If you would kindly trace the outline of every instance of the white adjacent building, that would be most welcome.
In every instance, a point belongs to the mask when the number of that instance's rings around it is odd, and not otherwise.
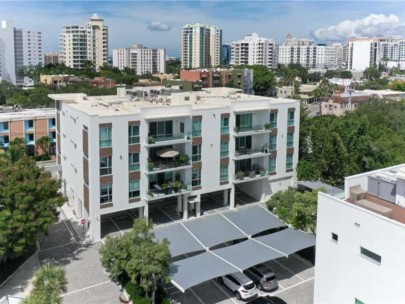
[[[181,68],[203,68],[216,67],[221,64],[222,31],[222,30],[215,26],[198,23],[194,24],[185,24],[182,29],[181,50]]]
[[[231,59],[230,63],[234,65],[263,65],[269,68],[275,69],[277,66],[278,49],[275,40],[261,37],[256,33],[252,33],[251,35],[247,35],[244,39],[232,42],[231,47]]]
[[[133,46],[130,48],[125,48],[113,49],[112,56],[113,54],[113,66],[118,68],[122,70],[126,68],[134,69],[137,75],[165,73],[166,69],[166,49],[160,49],[148,48],[138,44]]]
[[[92,62],[97,69],[101,66],[108,63],[108,27],[103,22],[104,20],[94,13],[89,22],[83,25],[74,25],[64,26],[59,38],[59,62],[63,63],[67,66],[74,68],[84,68],[86,60]]]
[[[6,21],[1,21],[0,26],[0,79],[16,84],[23,84],[29,81],[29,79],[21,78],[17,76],[20,69],[22,66],[36,65],[43,62],[42,36],[42,32],[14,28],[12,22]]]
[[[379,38],[357,37],[358,38],[353,38],[348,41],[348,64],[347,69],[355,71],[363,71],[369,67],[378,65],[378,60]]]
[[[401,69],[405,69],[405,39],[401,38],[380,38],[378,55],[379,59],[379,62],[385,65],[390,68],[394,68],[393,67]]]
[[[330,45],[321,44],[317,45],[313,45],[313,40],[302,38],[296,38],[288,34],[287,38],[282,45],[279,46],[278,51],[278,63],[285,65],[294,64],[300,64],[309,69],[339,69],[343,67],[343,45],[338,43]]]
[[[405,265],[403,261],[405,254],[405,164],[347,177],[345,181],[344,197],[340,198],[328,195],[324,193],[319,193],[318,200],[315,280],[314,303],[405,303],[405,295],[403,291],[403,281],[405,270]]]
[[[296,177],[295,169],[298,159],[300,102],[292,99],[274,98],[242,94],[241,90],[226,88],[211,88],[196,92],[175,92],[163,87],[146,87],[129,90],[118,89],[118,95],[91,97],[84,94],[57,94],[49,96],[56,101],[57,113],[57,158],[62,167],[61,176],[64,192],[69,198],[69,204],[79,218],[87,218],[90,223],[90,234],[93,240],[99,240],[101,223],[103,218],[116,212],[127,210],[137,210],[140,216],[148,216],[150,207],[172,202],[185,219],[191,216],[199,216],[206,207],[204,196],[220,192],[222,203],[234,209],[238,193],[245,193],[259,201],[265,201],[274,193],[294,185]]]

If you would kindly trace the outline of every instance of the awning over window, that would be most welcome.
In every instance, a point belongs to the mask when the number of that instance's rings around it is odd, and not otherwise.
[[[184,227],[179,223],[169,225],[161,228],[157,228],[154,230],[155,236],[157,240],[161,241],[166,237],[169,241],[169,247],[172,257],[172,258],[189,253],[201,251],[205,251],[205,249]]]
[[[316,241],[315,236],[305,233],[301,231],[290,228],[283,230],[278,232],[263,236],[255,238],[256,240],[281,252],[287,255],[291,254],[309,247],[315,246]]]
[[[245,208],[222,213],[223,216],[229,220],[245,233],[250,236],[254,235],[261,232],[272,229],[282,227],[286,227],[286,224],[282,222],[275,216],[268,211],[263,208],[259,206],[255,206],[251,207]]]

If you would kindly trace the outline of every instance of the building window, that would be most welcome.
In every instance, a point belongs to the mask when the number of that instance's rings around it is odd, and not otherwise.
[[[220,180],[221,182],[228,181],[229,179],[228,169],[228,165],[221,165],[220,168]]]
[[[109,175],[112,173],[112,156],[108,156],[104,157],[100,157],[100,176]]]
[[[221,134],[229,134],[229,117],[222,117],[221,120]]]
[[[288,170],[293,168],[293,154],[287,154],[286,159],[286,169]]]
[[[202,185],[201,184],[201,169],[193,169],[192,172],[192,185],[193,187],[198,186]]]
[[[334,233],[331,233],[332,241],[336,242],[337,244],[338,240],[338,235]]]
[[[25,121],[26,130],[29,129],[33,129],[34,127],[34,121],[32,120],[27,120],[29,121]]]
[[[369,250],[362,247],[360,247],[360,252],[361,256],[362,256],[379,264],[381,264],[381,256]]]
[[[355,299],[355,304],[366,304],[364,302],[356,298]]]
[[[288,149],[289,147],[293,147],[294,143],[294,134],[293,132],[289,132],[288,134],[287,132],[287,145]]]
[[[139,153],[129,153],[129,171],[139,171],[140,167],[139,160]]]
[[[139,142],[139,126],[135,126],[132,125],[128,126],[128,138],[129,144],[138,144]]]
[[[294,122],[295,112],[293,111],[289,112],[288,113],[288,126],[294,126]]]
[[[139,180],[130,180],[129,183],[129,198],[136,198],[140,196],[140,184]]]
[[[270,157],[269,160],[269,173],[277,172],[276,171],[276,157]]]
[[[49,118],[49,128],[54,128],[56,125],[56,119],[55,118],[51,118],[50,120]]]
[[[270,115],[270,127],[273,128],[277,128],[277,112],[271,112]]]
[[[3,122],[2,125],[2,129],[0,129],[1,132],[5,132],[9,131],[9,122]]]
[[[194,119],[192,125],[192,135],[193,137],[197,137],[201,136],[201,132],[202,120],[200,119]]]
[[[100,204],[111,203],[112,201],[112,184],[101,184],[100,187]]]
[[[107,147],[111,147],[112,145],[112,135],[111,128],[100,128],[99,131],[99,144],[100,148]]]
[[[248,114],[242,114],[236,115],[236,122],[237,132],[250,131],[252,130],[252,114],[250,113],[246,113]]]
[[[269,150],[272,151],[276,150],[277,148],[277,135],[270,135],[269,138]]]
[[[223,141],[225,142],[221,142],[220,152],[220,156],[221,158],[228,157],[229,155],[229,142],[227,141]]]
[[[197,162],[201,161],[201,145],[193,145],[192,148],[192,160],[193,162]]]
[[[28,145],[33,145],[34,143],[34,134],[26,134],[25,139]]]

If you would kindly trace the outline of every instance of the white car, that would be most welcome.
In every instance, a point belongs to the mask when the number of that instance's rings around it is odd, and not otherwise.
[[[253,281],[246,276],[245,274],[241,273],[235,273],[223,276],[218,278],[219,282],[224,285],[228,287],[231,291],[235,293],[236,298],[239,300],[243,299],[244,300],[248,300],[257,297],[258,295],[256,287]]]

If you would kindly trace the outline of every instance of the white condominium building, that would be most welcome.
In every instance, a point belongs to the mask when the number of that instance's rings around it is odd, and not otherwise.
[[[278,62],[277,57],[278,53],[277,46],[274,40],[266,38],[260,37],[257,33],[252,33],[251,35],[247,35],[244,39],[232,42],[231,49],[231,64],[236,65],[263,65],[269,68],[276,68]]]
[[[242,94],[239,89],[221,88],[211,88],[196,92],[170,92],[165,87],[144,87],[131,90],[119,89],[118,95],[91,97],[84,94],[57,94],[49,96],[56,101],[57,113],[58,162],[62,167],[61,175],[64,193],[69,197],[69,202],[79,218],[88,218],[90,223],[90,233],[93,240],[101,239],[100,225],[103,218],[113,213],[131,209],[138,211],[140,216],[148,216],[150,208],[172,201],[186,220],[189,215],[198,217],[207,206],[206,196],[217,192],[222,195],[221,202],[233,209],[237,201],[237,193],[245,193],[259,201],[264,201],[277,191],[286,189],[294,184],[296,176],[295,169],[298,159],[300,103],[294,99],[274,98]]]
[[[285,65],[294,64],[300,64],[305,67],[311,69],[338,69],[343,67],[343,45],[337,43],[330,45],[326,45],[322,44],[318,45],[313,45],[313,40],[307,39],[298,39],[293,37],[289,34],[283,44],[279,46],[278,55],[278,63]]]
[[[384,64],[388,66],[389,68],[396,67],[401,69],[405,69],[405,39],[391,38],[379,38],[380,42],[379,43],[379,50],[378,52],[379,62]]]
[[[363,71],[369,67],[378,65],[378,58],[379,40],[378,38],[359,37],[348,40],[348,69],[355,71]]]
[[[134,69],[137,75],[152,74],[165,73],[166,69],[166,49],[159,49],[147,48],[141,45],[134,45],[130,48],[113,49],[113,66],[118,68],[122,70],[126,68]]]
[[[0,79],[16,84],[24,84],[24,78],[18,77],[18,72],[22,66],[36,65],[43,62],[42,37],[42,33],[40,32],[22,29],[18,29],[14,28],[12,23],[7,21],[1,21],[0,26]]]
[[[315,279],[314,303],[405,303],[405,295],[403,291],[403,281],[405,270],[404,258],[405,254],[405,164],[352,176],[345,178],[344,197],[335,197],[319,192],[318,202]]]
[[[222,30],[215,26],[197,23],[192,25],[188,24],[184,25],[182,29],[181,52],[181,68],[202,68],[215,67],[220,65],[221,61],[222,31]]]
[[[97,14],[93,14],[90,21],[83,25],[76,25],[64,26],[59,38],[60,52],[59,62],[63,62],[68,66],[74,68],[84,68],[85,62],[88,61],[92,62],[97,69],[107,63],[108,63],[108,27],[104,25],[103,20]]]

